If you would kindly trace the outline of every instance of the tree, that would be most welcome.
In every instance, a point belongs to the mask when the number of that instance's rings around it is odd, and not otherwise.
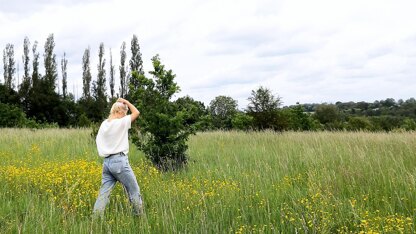
[[[96,121],[101,121],[104,117],[107,112],[107,107],[106,84],[106,80],[105,61],[106,63],[104,56],[105,50],[104,45],[105,44],[101,43],[99,49],[99,59],[97,67],[98,70],[97,79],[93,84],[93,92],[95,101],[95,105],[92,107],[94,111],[93,114],[94,112],[93,120]]]
[[[37,51],[37,46],[38,42],[36,41],[35,41],[32,48],[33,57],[32,68],[33,68],[32,73],[32,86],[35,86],[40,79],[41,78],[41,74],[39,72],[39,56],[40,56],[38,52]]]
[[[58,77],[57,70],[56,54],[54,52],[55,43],[53,34],[50,34],[46,40],[44,49],[45,49],[44,57],[45,75],[43,79],[44,79],[45,83],[48,93],[52,93],[55,91],[57,78]]]
[[[32,64],[31,85],[31,87],[28,91],[27,101],[24,105],[24,109],[26,113],[29,117],[39,117],[40,114],[38,112],[42,110],[38,109],[39,96],[43,94],[39,93],[42,85],[41,83],[41,79],[42,75],[39,72],[39,59],[40,55],[37,51],[37,47],[38,43],[36,40],[33,44],[32,49],[32,55],[33,59]]]
[[[16,71],[14,55],[14,45],[9,43],[8,43],[5,48],[3,52],[3,57],[4,77],[4,84],[8,90],[10,90],[14,89],[14,75]]]
[[[120,74],[120,97],[126,97],[128,90],[126,66],[125,64],[126,60],[126,44],[127,43],[123,42],[120,51],[120,64],[119,68]]]
[[[304,111],[303,107],[300,105],[296,105],[296,106],[289,108],[289,128],[296,131],[305,131],[312,130],[314,129],[313,122],[312,118],[306,113]]]
[[[78,100],[78,104],[82,114],[78,115],[79,120],[80,119],[85,117],[86,115],[88,119],[92,119],[96,118],[97,114],[95,111],[95,104],[93,99],[91,95],[91,83],[92,77],[90,67],[90,47],[89,47],[87,48],[86,48],[83,55],[82,63],[83,75],[82,73],[83,87],[83,92],[82,97]],[[81,124],[85,124],[88,122],[84,121],[80,121],[83,123]],[[79,126],[83,126],[85,125],[81,125],[77,124]]]
[[[24,42],[23,49],[24,49],[22,58],[24,66],[24,75],[23,80],[28,80],[29,84],[30,82],[30,64],[29,66],[30,60],[30,56],[29,58],[30,50],[30,42],[28,37],[25,37]]]
[[[115,71],[112,58],[112,52],[110,48],[110,71],[109,84],[110,88],[111,100],[114,100],[114,85],[115,85],[114,81],[115,75]]]
[[[325,129],[330,130],[337,130],[345,128],[342,124],[342,117],[340,112],[337,106],[336,105],[326,104],[320,104],[316,109],[314,116],[319,122],[325,126]]]
[[[220,129],[231,129],[232,127],[232,122],[231,122],[234,116],[238,111],[237,106],[238,108],[237,101],[232,98],[228,96],[221,96],[223,95],[215,97],[215,98],[210,102],[209,111],[212,117],[213,124],[215,128]]]
[[[396,128],[400,128],[401,122],[399,117],[393,116],[371,116],[373,117],[369,117],[369,119],[374,130],[379,131],[390,131]]]
[[[158,54],[152,58],[152,62],[154,70],[149,73],[154,76],[150,79],[135,71],[132,74],[133,79],[137,79],[139,85],[136,90],[132,90],[130,98],[144,114],[138,119],[140,130],[140,135],[132,134],[137,137],[132,140],[158,168],[164,170],[174,169],[179,169],[187,163],[187,158],[186,151],[188,147],[186,143],[190,134],[195,130],[186,124],[186,114],[182,111],[180,111],[177,104],[171,101],[174,94],[179,92],[180,88],[174,81],[175,76],[171,70],[166,70],[161,63]]]
[[[3,84],[0,84],[0,101],[1,103],[5,103],[13,105],[16,105],[18,102],[19,104],[19,98],[18,94],[14,89],[10,89]]]
[[[0,127],[23,127],[26,123],[27,121],[25,113],[19,108],[13,105],[9,104],[1,103],[0,101]]]
[[[178,106],[178,110],[184,113],[185,123],[183,123],[187,126],[192,127],[196,130],[205,130],[205,128],[204,123],[201,122],[203,117],[207,115],[208,115],[208,113],[203,103],[199,101],[194,100],[193,98],[189,96],[184,96],[186,97],[181,97],[177,99],[174,103]]]
[[[281,131],[287,125],[286,123],[282,124],[283,117],[278,113],[278,109],[282,103],[281,98],[279,97],[275,97],[269,89],[260,86],[257,90],[252,90],[251,95],[248,99],[249,103],[247,107],[247,113],[254,118],[254,124],[257,129],[271,129]]]
[[[232,119],[232,127],[233,129],[244,130],[248,130],[252,129],[253,121],[254,120],[253,117],[243,112],[238,112]]]
[[[405,118],[402,123],[401,127],[408,131],[412,131],[416,130],[416,123],[414,119],[409,118]]]
[[[30,50],[30,43],[28,37],[25,37],[24,41],[23,50],[23,54],[22,58],[24,67],[24,74],[22,82],[19,89],[19,93],[20,101],[22,104],[23,109],[26,113],[29,110],[30,106],[30,99],[29,101],[30,89],[32,88],[32,84],[30,74],[30,56],[29,58]]]
[[[63,94],[63,98],[66,99],[67,95],[67,68],[68,60],[66,59],[66,55],[64,52],[64,55],[62,59],[61,60],[62,79],[62,86]]]
[[[248,105],[248,109],[247,107],[248,112],[253,112],[257,113],[262,112],[267,112],[274,111],[278,109],[282,103],[280,97],[274,97],[274,96],[268,88],[265,88],[261,86],[256,90],[252,90],[251,95],[248,99],[250,103]]]
[[[140,74],[144,74],[143,69],[142,55],[140,51],[140,48],[137,36],[135,35],[134,34],[131,43],[131,50],[132,56],[129,63],[130,63],[130,66],[131,72],[136,71]]]
[[[367,117],[361,116],[357,116],[359,117],[350,117],[347,124],[347,129],[353,131],[368,131],[373,130],[373,127],[370,121]]]
[[[83,76],[82,74],[83,82],[83,97],[84,99],[88,99],[91,95],[90,94],[91,87],[90,89],[91,81],[92,77],[90,69],[90,48],[88,47],[89,48],[85,49],[83,57],[83,66],[82,64],[83,72]]]
[[[129,63],[130,65],[130,70],[131,72],[135,71],[142,75],[144,74],[143,69],[142,55],[140,51],[140,48],[137,36],[133,34],[133,37],[131,41],[131,50],[132,56]],[[132,78],[132,76],[130,76],[129,83],[129,87],[130,91],[131,89],[135,90],[138,86],[137,80]]]
[[[317,108],[314,115],[316,119],[318,119],[321,124],[333,123],[339,121],[340,121],[340,113],[338,107],[334,105],[328,104],[322,104],[317,107]]]
[[[34,58],[32,80],[33,86],[30,92],[30,110],[29,115],[37,120],[37,121],[47,123],[56,123],[62,126],[66,124],[68,117],[64,108],[60,100],[59,95],[55,92],[57,76],[57,66],[56,57],[54,50],[55,42],[54,44],[53,34],[50,34],[45,42],[44,53],[44,60],[45,74],[42,78],[38,72],[39,59],[39,55],[36,51],[37,42],[33,48]]]

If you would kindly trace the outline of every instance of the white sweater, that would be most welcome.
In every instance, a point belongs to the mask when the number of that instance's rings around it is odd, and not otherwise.
[[[128,131],[131,127],[131,116],[127,114],[124,118],[109,120],[107,119],[103,121],[100,127],[96,138],[96,142],[99,155],[102,157],[106,157],[112,154],[122,152],[127,155],[129,151]]]

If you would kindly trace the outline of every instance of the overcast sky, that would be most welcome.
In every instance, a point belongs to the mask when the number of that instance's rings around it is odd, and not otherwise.
[[[80,98],[82,91],[82,58],[85,48],[91,47],[91,70],[96,80],[99,43],[103,42],[106,48],[106,66],[108,82],[110,47],[113,55],[113,63],[118,67],[120,58],[120,46],[124,40],[130,50],[130,42],[133,34],[138,35],[145,72],[152,70],[150,58],[159,53],[163,64],[177,75],[176,80],[182,91],[176,97],[188,95],[207,104],[217,96],[226,95],[237,100],[240,108],[245,108],[252,90],[261,86],[268,87],[277,96],[281,97],[285,106],[297,103],[334,103],[338,101],[374,101],[388,98],[405,99],[416,96],[416,0],[350,0],[346,1],[328,0],[233,0],[185,0],[167,1],[157,0],[149,1],[127,0],[58,0],[54,1],[0,0],[0,44],[2,52],[8,42],[14,44],[16,61],[20,64],[20,78],[23,73],[22,65],[23,41],[26,35],[33,42],[38,40],[42,61],[45,41],[48,35],[53,32],[56,44],[55,51],[59,63],[65,51],[68,59],[68,90]],[[1,60],[0,82],[4,82]],[[118,68],[115,83],[119,84]],[[41,74],[45,73],[42,65]]]

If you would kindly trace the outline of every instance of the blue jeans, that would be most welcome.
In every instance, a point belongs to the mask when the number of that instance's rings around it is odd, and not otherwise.
[[[128,156],[122,153],[110,156],[104,159],[102,175],[102,181],[101,186],[98,197],[95,203],[93,211],[94,214],[103,215],[105,208],[109,201],[109,196],[117,181],[119,181],[124,187],[129,197],[129,200],[132,205],[135,215],[141,215],[143,207],[143,202],[140,193],[140,189],[135,176],[131,167],[128,160]]]

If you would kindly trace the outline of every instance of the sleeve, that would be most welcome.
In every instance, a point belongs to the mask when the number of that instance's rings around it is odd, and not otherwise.
[[[131,115],[125,115],[127,116],[123,117],[123,125],[124,125],[126,129],[130,129],[131,127]]]

